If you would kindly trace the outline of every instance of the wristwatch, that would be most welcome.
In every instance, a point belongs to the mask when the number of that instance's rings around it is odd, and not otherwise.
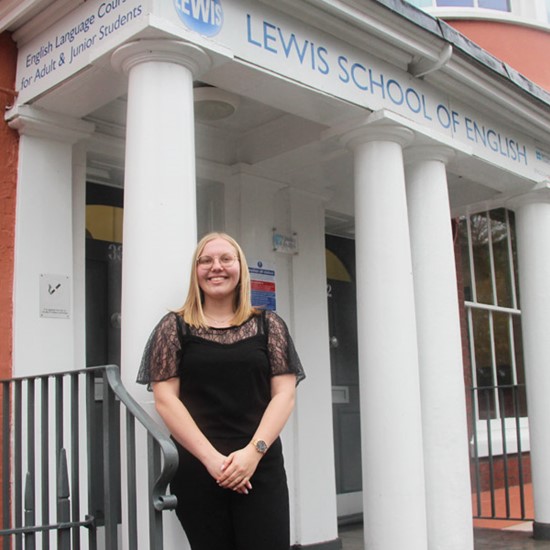
[[[264,454],[265,454],[268,448],[268,447],[265,441],[258,439],[252,441],[252,444],[259,453]]]

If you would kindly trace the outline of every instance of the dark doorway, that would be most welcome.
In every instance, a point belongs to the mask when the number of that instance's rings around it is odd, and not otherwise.
[[[122,189],[87,183],[86,203],[86,363],[87,367],[115,364],[120,366],[121,358],[121,324],[122,256],[122,223],[123,193]],[[103,471],[99,466],[103,461],[105,434],[100,431],[90,433],[93,440],[91,462],[90,466],[92,479],[96,481],[90,487],[92,512],[99,526],[103,524],[104,512],[102,508],[104,500],[103,495],[104,488]],[[119,465],[114,473],[117,481],[111,490],[117,493],[111,495],[114,502],[120,502],[120,413],[118,400],[113,415],[115,421],[108,433],[111,438],[109,446],[112,451],[112,464]],[[102,426],[103,412],[103,397],[102,378],[97,378],[94,400],[89,409],[94,418],[89,426]],[[119,506],[116,512],[118,521],[121,522],[121,511]]]
[[[355,244],[353,240],[326,235],[327,272],[327,292],[330,339],[331,373],[333,392],[333,413],[337,494],[341,495],[360,492],[362,488],[359,394],[356,305],[355,262]]]
[[[86,366],[113,364],[120,365],[120,321],[121,299],[122,249],[121,227],[122,221],[123,193],[121,189],[88,183],[86,204],[87,208],[86,271]]]
[[[122,244],[88,238],[86,243],[86,366],[113,364],[120,365],[121,330],[120,319],[121,294]]]

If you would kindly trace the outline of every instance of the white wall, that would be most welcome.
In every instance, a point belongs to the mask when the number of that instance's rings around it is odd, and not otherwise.
[[[13,375],[18,376],[70,370],[74,368],[74,321],[72,288],[73,278],[72,144],[24,134],[20,140],[16,222],[14,290],[14,342]],[[41,318],[39,312],[39,282],[41,274],[55,274],[69,277],[71,307],[69,319]]]

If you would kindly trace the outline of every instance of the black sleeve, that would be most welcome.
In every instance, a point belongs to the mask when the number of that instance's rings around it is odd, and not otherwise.
[[[271,311],[264,312],[266,325],[268,354],[270,362],[271,374],[273,376],[285,374],[295,374],[297,384],[305,378],[305,373],[286,324],[281,317]]]
[[[141,384],[147,384],[150,390],[152,382],[162,381],[175,377],[179,375],[179,366],[181,354],[181,343],[178,331],[178,319],[176,313],[171,312],[164,316],[155,327],[150,336],[145,347],[136,381]]]

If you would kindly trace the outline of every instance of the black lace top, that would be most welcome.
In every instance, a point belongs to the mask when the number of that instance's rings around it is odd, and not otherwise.
[[[169,313],[163,317],[153,331],[146,345],[137,379],[137,383],[148,384],[176,377],[180,377],[180,397],[199,426],[208,437],[248,437],[253,434],[270,399],[270,377],[285,374],[296,374],[297,383],[306,377],[286,324],[275,312],[265,311],[258,315],[254,315],[241,325],[225,328],[195,328],[184,323],[182,317],[175,313]]]

